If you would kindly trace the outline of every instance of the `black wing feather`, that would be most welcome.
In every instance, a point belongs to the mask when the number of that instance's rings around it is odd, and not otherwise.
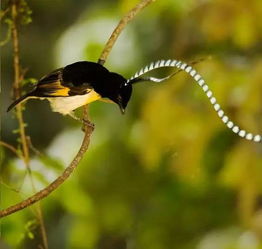
[[[89,92],[93,89],[100,94],[107,86],[108,78],[110,74],[108,70],[100,64],[92,62],[85,61],[81,61],[69,65],[63,68],[60,68],[55,70],[41,78],[33,90],[29,93],[16,100],[9,106],[8,111],[14,107],[14,106],[30,97],[63,97],[79,95],[87,94]]]

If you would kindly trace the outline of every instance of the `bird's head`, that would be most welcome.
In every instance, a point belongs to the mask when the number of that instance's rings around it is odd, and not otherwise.
[[[132,85],[129,85],[125,86],[124,83],[121,87],[120,85],[120,90],[118,95],[117,98],[117,102],[116,102],[120,108],[120,109],[123,115],[124,113],[131,96],[132,92]]]
[[[110,72],[110,82],[107,82],[103,89],[105,92],[101,95],[109,99],[118,105],[122,113],[124,114],[126,108],[131,96],[132,92],[132,85],[126,85],[127,80],[122,76],[116,73]]]

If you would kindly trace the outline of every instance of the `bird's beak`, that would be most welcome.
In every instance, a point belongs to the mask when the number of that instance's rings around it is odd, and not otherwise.
[[[125,114],[125,109],[120,102],[118,105],[122,114]]]

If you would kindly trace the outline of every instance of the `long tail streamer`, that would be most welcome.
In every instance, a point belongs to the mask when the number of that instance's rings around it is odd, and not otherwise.
[[[174,67],[187,73],[194,79],[206,94],[222,122],[233,132],[239,136],[248,140],[260,143],[262,142],[262,135],[255,135],[244,130],[239,128],[239,126],[235,125],[229,118],[221,108],[216,99],[213,95],[213,92],[209,88],[205,81],[199,73],[191,66],[181,61],[173,60],[159,60],[161,61],[154,62],[147,66],[143,68],[139,71],[126,82],[126,85],[136,83],[142,81],[150,81],[154,82],[159,83],[172,77],[174,73],[164,78],[146,77],[141,77],[145,74],[151,71],[159,68],[168,67]]]

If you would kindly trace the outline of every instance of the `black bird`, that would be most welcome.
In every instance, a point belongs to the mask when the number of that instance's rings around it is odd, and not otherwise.
[[[127,81],[124,77],[119,74],[109,71],[103,66],[97,63],[85,61],[81,61],[65,66],[64,68],[60,68],[41,78],[36,85],[33,90],[16,100],[9,106],[7,111],[10,111],[13,107],[22,102],[32,98],[43,99],[47,99],[50,101],[51,107],[54,112],[58,112],[64,115],[69,115],[76,119],[73,113],[74,110],[82,106],[97,100],[116,103],[120,108],[121,112],[124,113],[132,92],[132,88],[131,84],[125,85]]]
[[[120,108],[123,114],[132,95],[132,84],[144,81],[149,81],[159,83],[172,77],[176,72],[169,75],[163,78],[149,77],[145,77],[144,74],[156,69],[164,67],[172,67],[176,68],[180,71],[184,71],[190,75],[206,94],[222,122],[233,132],[239,136],[248,140],[260,143],[262,140],[262,136],[253,134],[241,128],[232,122],[222,109],[203,78],[192,66],[177,60],[161,60],[144,67],[128,80],[119,74],[108,71],[105,67],[97,63],[85,61],[73,63],[63,68],[58,69],[40,79],[33,90],[15,101],[9,106],[8,111],[12,109],[17,104],[28,99],[32,98],[49,99],[53,111],[58,112],[64,115],[69,115],[77,119],[74,115],[73,110],[97,100],[116,103]]]

